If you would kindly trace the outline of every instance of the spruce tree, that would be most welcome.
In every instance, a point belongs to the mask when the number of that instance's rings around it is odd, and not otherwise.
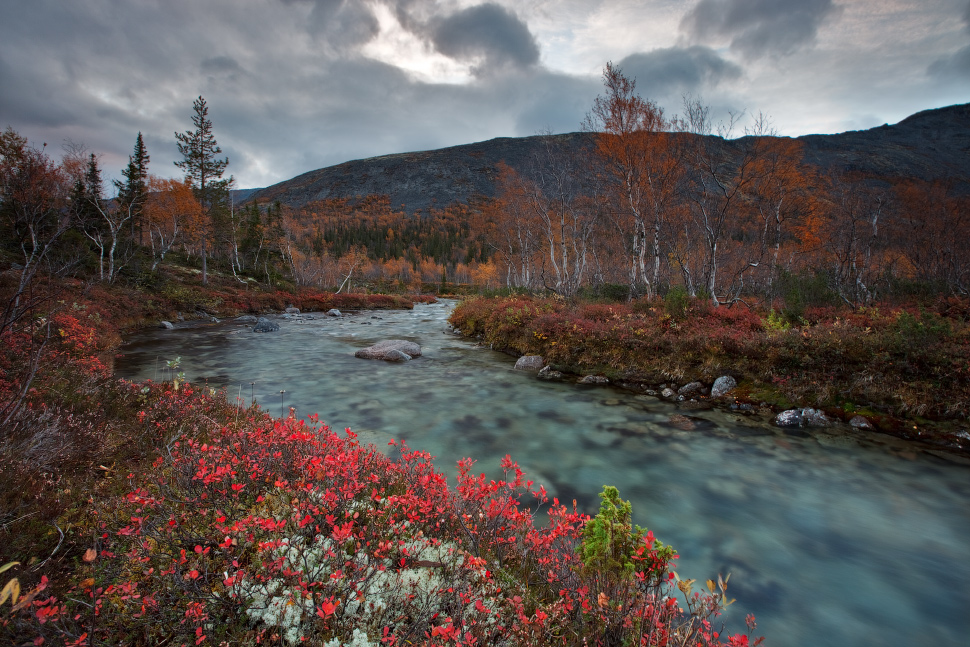
[[[175,134],[179,151],[184,160],[175,162],[176,166],[185,171],[187,178],[192,184],[201,207],[202,216],[201,231],[202,283],[207,285],[207,265],[208,241],[212,234],[213,224],[212,220],[215,210],[226,201],[225,197],[232,179],[222,180],[222,176],[228,164],[228,159],[218,157],[222,152],[212,132],[212,123],[208,116],[208,107],[203,97],[199,96],[193,103],[194,114],[192,119],[195,130]]]
[[[137,136],[133,154],[129,156],[129,162],[127,168],[121,171],[125,181],[115,181],[120,207],[131,212],[130,229],[132,241],[137,241],[140,246],[144,244],[143,237],[144,223],[143,214],[144,204],[147,196],[148,164],[150,159],[140,131]]]

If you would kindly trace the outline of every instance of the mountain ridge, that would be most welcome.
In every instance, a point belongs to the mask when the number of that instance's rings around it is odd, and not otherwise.
[[[269,187],[249,191],[245,198],[261,201],[279,201],[296,208],[312,201],[379,194],[389,196],[391,206],[410,213],[459,202],[467,203],[476,196],[493,196],[497,163],[503,162],[520,172],[527,172],[532,159],[544,147],[554,144],[573,155],[593,145],[594,133],[574,132],[563,134],[497,138],[438,149],[396,153],[349,161],[307,172]],[[950,178],[970,186],[970,103],[916,112],[896,124],[835,134],[812,134],[793,138],[804,143],[804,162],[827,173],[861,174],[878,179],[910,178],[928,180]],[[721,141],[728,147],[738,139]]]

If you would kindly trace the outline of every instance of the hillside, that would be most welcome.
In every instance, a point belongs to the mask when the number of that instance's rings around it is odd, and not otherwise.
[[[501,161],[522,172],[528,172],[532,159],[549,144],[559,145],[567,152],[578,153],[592,144],[589,133],[570,133],[560,135],[502,138],[436,150],[395,154],[351,161],[306,173],[275,185],[254,191],[249,197],[268,201],[279,200],[288,206],[298,206],[317,200],[379,194],[389,194],[391,205],[412,212],[469,200],[474,195],[493,196],[496,164]],[[805,161],[828,172],[842,171],[886,178],[910,177],[926,180],[950,177],[970,183],[970,103],[917,113],[894,125],[830,135],[809,135],[797,138],[805,143]]]

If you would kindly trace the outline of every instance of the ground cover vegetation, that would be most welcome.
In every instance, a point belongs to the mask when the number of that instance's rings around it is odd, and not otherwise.
[[[0,138],[0,211],[3,313],[0,338],[0,643],[21,645],[168,644],[322,644],[747,645],[747,635],[724,633],[720,615],[729,602],[721,576],[695,589],[693,580],[679,580],[672,569],[675,551],[630,522],[632,511],[613,488],[604,489],[602,510],[593,519],[546,497],[508,457],[503,463],[505,478],[493,481],[473,472],[471,459],[459,464],[457,487],[450,488],[427,454],[394,445],[388,455],[317,423],[272,417],[176,374],[175,361],[164,381],[133,384],[113,379],[109,364],[123,330],[169,318],[210,318],[296,306],[305,310],[405,307],[434,297],[358,293],[367,256],[348,233],[328,292],[296,271],[295,255],[271,233],[287,216],[277,204],[236,211],[202,97],[194,103],[193,130],[178,135],[186,180],[160,180],[147,173],[149,157],[141,134],[113,198],[106,198],[98,156],[72,144],[58,163],[8,128]],[[442,236],[403,226],[404,238],[427,238],[428,254],[454,246],[463,230],[457,220],[453,234]],[[249,229],[233,228],[246,215]],[[400,290],[417,285],[401,279]]]
[[[684,384],[698,379],[709,385],[722,374],[735,377],[740,385],[731,398],[758,405],[765,402],[777,410],[799,406],[820,407],[833,417],[847,421],[861,414],[881,430],[906,438],[942,444],[960,451],[970,449],[966,430],[970,392],[970,302],[961,298],[938,299],[921,306],[805,307],[793,321],[790,313],[736,307],[714,307],[709,300],[689,297],[684,290],[670,290],[664,298],[642,297],[631,302],[588,302],[528,296],[473,298],[459,304],[450,318],[454,326],[494,348],[543,357],[553,368],[581,375],[598,374],[634,389],[657,388],[661,383]]]

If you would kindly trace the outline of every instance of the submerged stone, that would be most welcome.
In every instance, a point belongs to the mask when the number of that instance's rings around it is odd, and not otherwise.
[[[355,357],[366,359],[373,359],[398,362],[403,361],[407,361],[422,354],[421,346],[417,343],[405,340],[385,340],[371,346],[360,349],[355,352]],[[408,356],[403,360],[402,355]]]
[[[259,317],[252,332],[261,333],[277,331],[281,328],[277,323],[264,317]]]

